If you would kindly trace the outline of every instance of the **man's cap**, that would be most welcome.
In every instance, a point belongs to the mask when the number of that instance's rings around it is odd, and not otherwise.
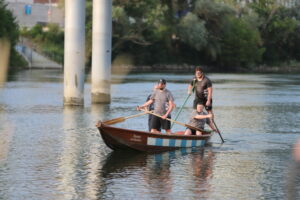
[[[166,84],[166,80],[165,79],[161,79],[157,82],[160,83],[161,83],[165,85]]]

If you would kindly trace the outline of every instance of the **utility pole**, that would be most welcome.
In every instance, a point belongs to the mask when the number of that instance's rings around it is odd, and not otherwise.
[[[93,24],[92,47],[92,72],[91,76],[92,78],[91,89],[92,103],[109,103],[111,100],[110,92],[111,82],[111,49],[112,27],[112,0],[93,0]]]
[[[85,60],[85,0],[65,0],[65,36],[64,59],[64,105],[77,105],[84,106],[84,92]]]

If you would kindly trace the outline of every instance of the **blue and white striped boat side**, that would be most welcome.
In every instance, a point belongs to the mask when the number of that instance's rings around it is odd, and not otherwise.
[[[204,140],[196,140],[178,139],[172,139],[160,138],[148,137],[147,141],[147,145],[155,146],[172,147],[202,147],[204,146],[206,141]]]

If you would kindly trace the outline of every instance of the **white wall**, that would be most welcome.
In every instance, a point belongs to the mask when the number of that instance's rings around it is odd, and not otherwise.
[[[8,3],[20,3],[33,4],[33,1],[35,0],[4,0]]]
[[[46,4],[33,3],[33,0],[5,0],[8,4],[8,9],[12,10],[13,13],[16,18],[16,20],[20,26],[21,27],[31,27],[38,23],[53,23],[57,24],[61,27],[64,27],[64,11],[61,9],[55,4],[50,5]],[[25,11],[25,6],[27,5],[31,5],[31,14],[26,16]],[[51,10],[51,15],[48,15],[49,10]]]

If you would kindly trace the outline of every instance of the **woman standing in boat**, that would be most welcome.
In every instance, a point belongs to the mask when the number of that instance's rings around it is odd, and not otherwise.
[[[157,89],[151,94],[150,99],[149,101],[145,102],[142,106],[138,106],[137,109],[140,110],[148,106],[153,103],[154,103],[154,113],[162,116],[161,117],[153,116],[152,115],[151,124],[151,132],[156,133],[161,133],[158,131],[160,128],[165,129],[166,133],[170,134],[171,132],[171,125],[170,121],[166,120],[165,119],[169,116],[170,118],[170,114],[174,107],[174,98],[171,92],[167,89],[166,88],[166,80],[161,78],[158,82]]]

